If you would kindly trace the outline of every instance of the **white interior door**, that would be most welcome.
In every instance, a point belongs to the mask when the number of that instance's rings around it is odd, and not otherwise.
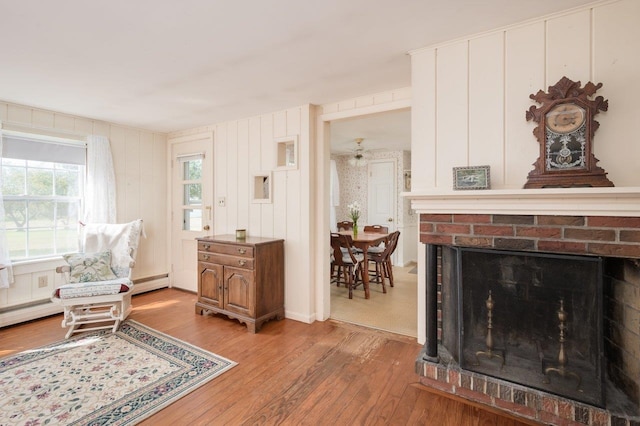
[[[213,137],[209,135],[198,139],[181,142],[176,142],[171,145],[172,177],[171,252],[172,271],[171,276],[172,286],[191,291],[197,291],[197,245],[196,238],[213,234],[212,200],[213,176]]]
[[[373,160],[368,165],[368,211],[367,224],[387,226],[390,232],[395,231],[396,227],[397,198],[396,191],[396,160]]]

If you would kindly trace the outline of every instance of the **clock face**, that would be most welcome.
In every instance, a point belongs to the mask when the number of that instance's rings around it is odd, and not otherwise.
[[[577,105],[572,103],[565,103],[554,106],[546,115],[545,118],[546,127],[553,132],[563,134],[570,133],[581,127],[585,121],[586,114],[584,109]]]

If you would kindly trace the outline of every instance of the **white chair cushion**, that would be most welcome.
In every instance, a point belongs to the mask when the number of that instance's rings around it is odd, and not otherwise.
[[[112,295],[129,291],[133,286],[132,281],[126,278],[120,278],[119,279],[91,282],[65,284],[56,289],[53,296],[60,299],[67,299],[85,297],[107,295]]]

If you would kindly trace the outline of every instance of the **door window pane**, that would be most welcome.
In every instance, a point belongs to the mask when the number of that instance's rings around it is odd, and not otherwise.
[[[193,160],[185,161],[182,163],[184,166],[184,180],[200,180],[202,177],[202,159]]]
[[[182,185],[183,223],[183,230],[201,232],[203,225],[202,214],[202,168],[203,162],[201,158],[181,161],[183,181]]]
[[[183,224],[183,230],[190,231],[202,231],[202,209],[184,209]]]
[[[184,184],[183,192],[185,197],[183,202],[185,206],[192,206],[196,205],[198,206],[202,205],[202,185],[199,183],[190,183],[188,184]]]

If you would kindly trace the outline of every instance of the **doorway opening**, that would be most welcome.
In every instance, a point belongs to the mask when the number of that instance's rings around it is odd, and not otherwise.
[[[337,178],[337,188],[330,189],[330,231],[337,231],[337,222],[349,219],[349,205],[357,201],[362,210],[358,225],[361,232],[365,225],[380,225],[388,228],[389,232],[401,231],[398,247],[393,256],[394,288],[386,281],[386,294],[382,291],[382,286],[371,280],[370,289],[370,299],[365,299],[362,284],[354,292],[353,299],[348,299],[348,291],[342,283],[339,287],[333,279],[330,285],[330,318],[405,335],[417,337],[417,275],[416,271],[417,249],[417,218],[410,209],[409,201],[401,197],[399,193],[411,190],[406,176],[410,176],[411,158],[411,141],[410,108],[401,109],[329,121],[330,168]]]

